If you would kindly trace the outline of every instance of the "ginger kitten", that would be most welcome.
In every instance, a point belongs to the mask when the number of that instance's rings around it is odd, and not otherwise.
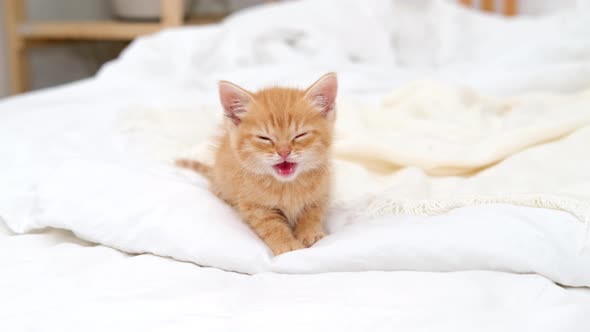
[[[328,204],[330,189],[330,154],[335,116],[335,100],[337,92],[337,81],[335,73],[328,73],[305,90],[275,87],[252,93],[224,80],[219,83],[219,93],[225,117],[223,134],[220,138],[213,167],[189,160],[178,160],[176,165],[195,170],[209,178],[211,191],[236,208],[241,216],[270,248],[275,255],[311,246],[324,236],[322,221]]]

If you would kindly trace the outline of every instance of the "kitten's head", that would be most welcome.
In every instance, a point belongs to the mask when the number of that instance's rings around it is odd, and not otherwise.
[[[325,75],[305,90],[282,88],[276,87],[262,90],[256,93],[251,93],[231,83],[223,81],[219,85],[220,97],[226,119],[226,126],[229,133],[232,147],[242,167],[253,173],[264,175],[271,175],[279,181],[293,181],[300,173],[324,169],[328,166],[335,112],[335,101],[337,90],[337,79],[334,73]]]

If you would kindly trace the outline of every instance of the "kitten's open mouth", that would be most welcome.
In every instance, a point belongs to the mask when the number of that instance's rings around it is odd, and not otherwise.
[[[292,175],[295,171],[297,164],[295,163],[284,161],[284,162],[277,164],[273,165],[274,170],[280,175],[283,176],[287,176]]]

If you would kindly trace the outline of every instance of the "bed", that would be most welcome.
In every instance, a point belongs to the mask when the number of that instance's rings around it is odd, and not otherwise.
[[[590,27],[587,9],[577,8],[545,16],[505,18],[477,13],[444,1],[336,1],[277,3],[240,12],[213,26],[173,29],[139,39],[91,79],[0,101],[0,248],[0,320],[5,331],[91,330],[318,331],[392,330],[415,331],[585,331],[590,324],[590,164],[586,143],[590,137]],[[326,224],[329,235],[310,248],[274,257],[229,208],[208,193],[205,179],[174,167],[170,161],[178,157],[210,158],[209,141],[221,117],[217,106],[216,81],[226,78],[252,90],[274,84],[304,86],[327,71],[337,71],[340,80],[334,198]]]

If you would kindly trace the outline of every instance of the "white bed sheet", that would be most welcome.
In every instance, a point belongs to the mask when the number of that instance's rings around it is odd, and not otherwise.
[[[2,272],[0,318],[4,330],[11,331],[195,331],[275,331],[278,327],[283,331],[390,331],[394,329],[406,331],[549,331],[580,332],[590,324],[590,290],[561,287],[540,275],[477,271],[440,273],[401,271],[395,272],[357,272],[308,275],[285,275],[266,273],[250,276],[197,266],[151,255],[128,255],[106,247],[81,241],[64,231],[55,230],[38,234],[11,236],[3,226],[0,230],[0,268]]]
[[[344,272],[307,275],[285,275],[266,273],[251,276],[207,268],[150,255],[128,255],[107,247],[84,242],[64,231],[43,231],[36,234],[14,235],[2,226],[0,234],[0,309],[0,320],[7,330],[195,330],[211,331],[262,330],[392,330],[417,331],[430,330],[451,331],[494,330],[579,331],[590,324],[590,291],[586,288],[565,288],[540,275],[481,271],[439,273],[400,271]],[[122,160],[130,151],[113,149],[111,138],[106,134],[120,114],[135,108],[167,108],[183,110],[201,107],[209,109],[216,104],[214,81],[220,78],[236,80],[253,88],[276,82],[301,85],[327,70],[338,70],[341,76],[341,95],[370,100],[416,78],[434,78],[453,84],[467,84],[484,93],[513,94],[528,91],[574,91],[590,84],[588,48],[570,49],[570,58],[537,59],[524,67],[523,59],[557,40],[551,40],[503,57],[493,65],[482,66],[477,57],[489,48],[473,49],[471,59],[456,60],[449,49],[410,67],[397,65],[413,60],[412,44],[397,53],[384,49],[379,52],[348,50],[365,62],[329,61],[334,54],[320,54],[307,64],[307,58],[271,45],[263,55],[267,64],[251,63],[259,54],[237,55],[231,51],[240,48],[240,35],[232,35],[231,24],[240,25],[275,8],[270,7],[250,15],[238,16],[226,25],[166,32],[137,42],[118,60],[105,68],[97,78],[63,87],[3,101],[0,105],[0,120],[3,124],[1,155],[11,157],[2,163],[0,175],[0,204],[12,200],[15,194],[25,192],[52,173],[64,160],[75,158]],[[199,50],[194,47],[207,40],[216,40],[221,34],[229,41],[220,48]],[[328,1],[318,7],[310,1],[300,10],[314,6],[321,18],[323,8],[348,8]],[[225,57],[222,63],[232,65],[221,68],[217,62],[202,62],[201,54]],[[376,9],[364,19],[373,20],[376,14],[390,8],[382,1],[372,1]],[[572,24],[565,45],[577,45],[573,31],[583,29]],[[535,25],[549,30],[562,21],[555,19]],[[445,23],[461,14],[448,10]],[[495,28],[499,21],[487,19],[487,29]],[[292,56],[286,64],[277,60],[287,55]],[[444,31],[453,37],[452,24]],[[194,95],[194,101],[188,103],[186,95]],[[301,12],[285,10],[292,17]],[[307,40],[313,47],[321,40]],[[432,13],[445,9],[433,6]],[[365,31],[355,38],[364,39]],[[458,46],[467,41],[456,40]],[[132,151],[140,155],[146,151]]]

